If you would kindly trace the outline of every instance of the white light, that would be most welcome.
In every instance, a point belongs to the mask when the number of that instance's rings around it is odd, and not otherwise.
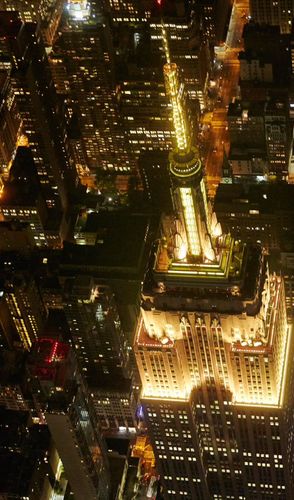
[[[90,13],[90,7],[86,0],[81,0],[78,2],[71,2],[66,5],[66,9],[68,10],[69,14],[73,19],[77,21],[81,21],[86,19],[89,17]]]
[[[178,259],[181,260],[185,259],[187,254],[187,248],[185,244],[186,243],[181,243],[178,253]]]
[[[187,235],[189,250],[192,255],[200,255],[201,253],[200,241],[199,238],[194,206],[191,188],[185,188],[181,187],[180,190],[181,202],[183,210],[184,216],[185,226]]]

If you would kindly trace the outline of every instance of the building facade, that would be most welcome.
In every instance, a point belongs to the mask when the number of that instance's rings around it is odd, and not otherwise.
[[[277,24],[280,28],[282,33],[290,33],[291,31],[292,20],[294,12],[292,0],[288,0],[276,1],[272,0],[268,1],[264,0],[250,0],[249,4],[250,8],[250,14],[254,21],[261,23],[272,25],[276,26]]]

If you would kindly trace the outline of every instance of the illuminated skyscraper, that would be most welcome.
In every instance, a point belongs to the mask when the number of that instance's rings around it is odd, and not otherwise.
[[[286,319],[284,285],[280,277],[270,273],[261,248],[246,246],[229,235],[224,235],[206,197],[206,190],[197,149],[191,142],[176,64],[171,62],[165,40],[167,60],[164,70],[166,91],[171,103],[176,142],[169,159],[169,164],[174,202],[174,215],[162,217],[162,233],[143,286],[141,315],[135,340],[135,352],[142,383],[142,402],[166,498],[214,499],[291,498],[291,428],[292,423],[286,402],[287,365],[290,342],[290,336]]]

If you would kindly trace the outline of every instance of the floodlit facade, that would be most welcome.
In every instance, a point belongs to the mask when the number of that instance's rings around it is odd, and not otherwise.
[[[142,402],[166,499],[183,497],[205,499],[291,498],[291,453],[292,420],[287,392],[290,333],[287,323],[283,279],[270,272],[261,248],[249,247],[222,232],[221,226],[206,197],[206,190],[197,148],[191,142],[185,107],[181,104],[178,66],[172,62],[166,45],[167,62],[164,68],[166,91],[171,103],[176,142],[169,159],[175,214],[162,218],[162,233],[150,262],[143,287],[141,317],[138,325],[134,348],[142,383]]]

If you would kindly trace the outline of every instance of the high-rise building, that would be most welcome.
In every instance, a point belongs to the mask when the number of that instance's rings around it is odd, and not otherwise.
[[[128,373],[127,369],[129,353],[128,344],[121,327],[121,324],[116,305],[114,295],[110,288],[106,285],[98,282],[89,276],[80,276],[73,279],[68,279],[65,284],[64,298],[65,304],[65,311],[70,329],[76,348],[76,353],[80,363],[80,367],[84,372],[85,377],[95,375],[98,379],[106,375],[110,375],[115,378],[120,378]]]
[[[229,105],[228,114],[228,124],[231,147],[229,158],[232,166],[233,174],[237,177],[244,177],[248,174],[258,179],[264,178],[268,173],[283,178],[288,174],[291,146],[291,128],[289,112],[289,104],[286,98],[277,97],[263,101],[241,101],[237,100]]]
[[[36,24],[22,22],[16,12],[1,12],[0,46],[1,50],[0,67],[8,68],[10,72],[11,86],[17,105],[22,122],[22,132],[26,135],[28,143],[31,149],[48,209],[57,208],[61,205],[67,209],[69,193],[75,184],[75,178],[67,149],[66,132],[55,92],[49,65],[44,46],[41,39],[40,31]]]
[[[49,491],[54,494],[48,478],[49,476],[53,484],[54,480],[54,475],[48,459],[50,446],[50,435],[47,426],[32,423],[30,412],[25,404],[19,404],[22,398],[21,394],[12,387],[6,386],[0,388],[0,462],[2,471],[0,481],[0,495],[3,499],[10,498],[18,499],[25,498],[29,498],[33,500],[37,500],[41,498],[46,498]]]
[[[192,102],[198,100],[203,109],[205,102],[204,95],[210,68],[210,56],[207,44],[205,38],[201,37],[198,30],[193,17],[191,15],[182,13],[182,16],[164,17],[165,25],[169,32],[169,45],[174,61],[178,66],[182,74],[182,80],[189,97]],[[150,20],[150,25],[151,51],[152,59],[158,59],[158,54],[161,53],[160,64],[162,65],[165,56],[162,46],[164,44],[162,28],[162,21],[159,17]],[[191,112],[188,107],[187,112]]]
[[[89,388],[94,409],[103,429],[135,429],[136,425],[135,419],[138,396],[138,392],[132,376],[133,367],[131,362],[129,343],[123,330],[117,308],[115,296],[110,287],[88,276],[80,276],[73,279],[67,279],[65,283],[64,304],[65,312],[80,368]]]
[[[88,167],[94,177],[98,169],[116,173],[128,173],[134,168],[135,164],[130,154],[124,130],[121,125],[117,105],[114,72],[114,53],[111,34],[108,21],[103,16],[97,4],[85,3],[85,8],[77,15],[75,2],[70,2],[67,7],[68,15],[61,31],[61,35],[54,47],[54,51],[62,58],[69,82],[71,107],[78,117],[81,137]]]
[[[98,424],[95,418],[84,382],[77,368],[75,359],[69,345],[54,338],[42,338],[35,345],[28,359],[29,385],[36,403],[43,412],[51,434],[65,470],[73,495],[78,500],[109,500],[109,486],[107,460]]]
[[[219,184],[214,201],[214,209],[221,224],[226,233],[230,232],[236,240],[242,239],[244,241],[259,242],[268,253],[280,251],[288,247],[292,240],[294,231],[293,216],[294,209],[292,201],[294,194],[294,186],[290,185],[285,182],[277,183],[263,183],[248,184],[243,183],[225,184]]]
[[[15,155],[18,137],[20,133],[21,120],[16,103],[16,97],[13,93],[8,71],[1,71],[0,74],[0,162],[1,182],[6,173],[9,169],[14,153]]]
[[[168,152],[166,151],[160,153],[157,151],[152,152],[147,152],[140,155],[139,163],[139,167],[144,187],[144,192],[147,199],[149,201],[153,211],[159,213],[172,211],[172,204],[170,188],[170,176],[166,165],[167,165]]]
[[[1,257],[2,278],[1,295],[1,309],[0,314],[1,332],[1,336],[6,339],[5,343],[10,347],[20,348],[29,351],[32,345],[41,335],[45,322],[47,314],[36,282],[29,270],[29,264],[26,259],[18,258],[14,255],[10,253],[3,253]]]
[[[163,17],[170,33],[170,44],[175,62],[181,65],[182,98],[190,100],[189,110],[193,107],[191,124],[195,130],[197,126],[197,117],[200,107],[204,107],[205,93],[210,67],[210,53],[205,39],[201,37],[198,30],[188,2],[179,1],[175,2],[159,2],[155,1],[149,1],[150,11],[146,19],[132,18],[118,16],[116,9],[122,9],[122,3],[111,2],[111,14],[115,20],[112,31],[116,56],[116,80],[118,84],[117,96],[119,104],[119,109],[129,141],[130,147],[136,157],[145,151],[160,152],[171,148],[173,132],[171,125],[168,102],[165,95],[161,68],[164,58],[164,52],[162,46],[162,31],[161,26]],[[143,8],[148,2],[132,2],[134,9],[140,4]]]
[[[288,360],[291,338],[286,319],[284,284],[280,277],[270,273],[261,248],[247,246],[224,234],[207,200],[200,158],[196,147],[191,146],[190,136],[184,109],[179,98],[178,67],[169,60],[164,67],[166,91],[171,103],[176,142],[169,159],[175,215],[162,219],[162,232],[143,286],[141,316],[138,326],[134,347],[142,384],[142,402],[166,499],[183,497],[190,498],[291,498],[292,481],[291,432],[292,421],[287,412],[286,386],[288,371]]]
[[[0,0],[0,10],[17,11],[24,22],[33,22],[38,23],[42,32],[44,42],[49,46],[53,43],[61,17],[64,5],[64,0]]]
[[[243,34],[244,50],[239,54],[240,66],[240,92],[243,100],[254,101],[261,100],[265,100],[270,97],[286,98],[291,96],[291,105],[293,99],[291,95],[291,35],[282,33],[279,26],[271,26],[267,24],[259,24],[251,21],[244,26]]]
[[[292,141],[291,133],[292,127],[290,124],[289,107],[287,100],[281,99],[272,99],[265,103],[264,121],[265,131],[265,139],[267,150],[267,154],[270,167],[270,172],[279,176],[286,176],[288,173],[289,163]]]
[[[264,102],[249,102],[236,100],[235,102],[229,104],[228,112],[227,114],[230,144],[234,146],[237,145],[243,147],[254,147],[263,150],[265,149],[264,117]]]
[[[217,45],[225,41],[227,28],[232,6],[232,0],[202,0],[192,3],[195,10],[196,18],[203,35],[207,39],[211,45]]]
[[[267,24],[280,27],[282,33],[290,33],[291,31],[292,21],[294,13],[293,0],[274,1],[276,0],[250,0],[249,4],[250,10],[250,14],[254,21],[261,23]]]
[[[1,220],[7,222],[26,223],[33,237],[35,246],[41,247],[45,246],[60,247],[61,243],[60,232],[60,212],[56,207],[49,209],[44,198],[44,193],[38,175],[32,153],[31,148],[22,146],[17,148],[14,159],[10,163],[9,168],[8,179],[4,181],[0,202],[0,212]]]
[[[150,17],[152,9],[157,5],[153,0],[105,0],[105,9],[110,15],[113,22],[118,24],[131,22],[135,23],[142,22],[146,22]]]
[[[173,130],[171,130],[170,124],[168,104],[165,95],[163,82],[150,81],[146,76],[143,80],[130,80],[126,82],[121,82],[118,88],[118,95],[120,112],[124,127],[129,137],[129,142],[135,155],[138,156],[146,151],[166,151],[170,149],[172,142]]]

